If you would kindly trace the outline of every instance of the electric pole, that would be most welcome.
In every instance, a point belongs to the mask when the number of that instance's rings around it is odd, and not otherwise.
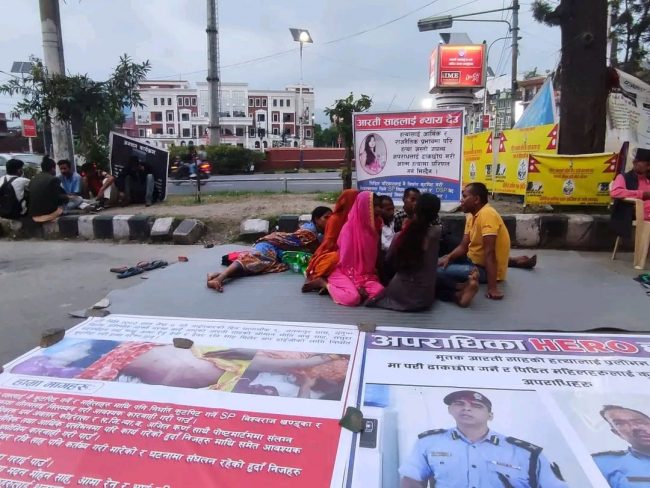
[[[220,123],[219,118],[220,92],[219,59],[218,25],[217,14],[217,4],[218,0],[207,0],[207,10],[208,24],[206,29],[208,42],[208,75],[207,79],[209,87],[210,101],[210,118],[208,128],[210,145],[218,145],[220,142]]]
[[[43,46],[44,63],[48,76],[60,75],[65,77],[65,68],[60,17],[59,0],[39,0]],[[74,155],[70,128],[69,124],[59,121],[55,110],[50,110],[52,145],[51,157],[56,160],[67,159],[74,165]],[[47,147],[44,152],[49,152]]]
[[[518,24],[519,0],[513,0],[512,8],[513,12],[512,25],[512,57],[511,90],[511,121],[510,128],[514,127],[515,123],[515,117],[516,97],[518,86],[517,81],[518,59],[518,51],[519,29]]]

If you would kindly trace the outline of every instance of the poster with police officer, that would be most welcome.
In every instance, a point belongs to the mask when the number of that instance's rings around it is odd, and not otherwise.
[[[483,488],[650,487],[650,387],[650,337],[617,335],[518,333],[379,328],[365,337],[365,354],[359,390],[359,408],[363,413],[364,431],[356,437],[348,471],[347,488],[427,488],[466,487]]]

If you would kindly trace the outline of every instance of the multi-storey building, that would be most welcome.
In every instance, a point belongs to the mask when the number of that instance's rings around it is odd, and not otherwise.
[[[300,142],[300,123],[304,132],[305,147],[313,147],[314,88],[303,85],[301,98],[299,85],[288,85],[285,90],[249,90],[247,83],[222,83],[220,89],[220,111],[221,143],[262,150],[266,148],[283,146],[298,147]],[[193,85],[185,81],[161,81],[149,80],[139,84],[143,107],[134,107],[132,119],[127,120],[122,129],[128,135],[164,148],[170,145],[192,145],[209,144],[208,135],[210,96],[207,82],[200,82]],[[300,107],[304,108],[300,117]]]

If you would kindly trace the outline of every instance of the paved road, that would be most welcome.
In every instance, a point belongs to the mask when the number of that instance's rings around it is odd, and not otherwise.
[[[342,181],[339,174],[335,173],[308,173],[286,174],[266,174],[223,176],[212,177],[207,180],[202,180],[202,191],[208,192],[227,191],[255,191],[260,192],[264,191],[279,192],[285,191],[285,178],[286,180],[286,191],[300,193],[307,193],[320,191],[325,192],[341,191],[342,187]],[[192,194],[196,191],[195,182],[187,180],[181,181],[169,180],[168,187],[168,195],[183,195]]]
[[[113,289],[129,287],[143,282],[140,276],[119,280],[109,271],[110,267],[136,263],[141,260],[164,259],[176,266],[184,266],[176,261],[180,254],[192,258],[192,254],[203,249],[196,247],[164,245],[126,244],[121,245],[98,243],[70,242],[0,241],[0,366],[38,345],[41,332],[50,327],[70,327],[81,321],[69,317],[68,312],[87,308],[106,296]],[[149,279],[156,279],[155,271],[148,273]]]

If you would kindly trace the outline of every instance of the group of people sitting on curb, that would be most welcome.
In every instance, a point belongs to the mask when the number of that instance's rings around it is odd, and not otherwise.
[[[19,219],[28,217],[39,223],[51,221],[62,215],[80,212],[95,212],[109,206],[143,203],[148,206],[153,203],[155,185],[151,167],[145,163],[140,162],[136,156],[131,157],[115,177],[90,162],[84,164],[81,169],[81,174],[76,172],[70,161],[63,159],[57,163],[46,155],[41,162],[41,171],[30,180],[24,176],[24,161],[13,159],[6,162],[6,175],[0,178],[0,217],[11,219]],[[56,171],[57,165],[59,170],[58,177]]]
[[[534,268],[537,256],[510,258],[510,237],[504,222],[498,213],[488,202],[488,190],[483,183],[471,183],[464,188],[460,207],[467,214],[463,240],[453,247],[445,237],[439,218],[441,202],[437,196],[411,188],[404,190],[404,208],[395,214],[393,200],[367,191],[345,190],[339,197],[332,212],[328,207],[317,207],[312,213],[312,220],[293,233],[274,232],[258,240],[251,251],[235,253],[225,271],[207,274],[207,286],[221,292],[227,280],[237,277],[284,271],[289,268],[282,258],[287,253],[298,251],[312,254],[305,271],[306,279],[301,291],[329,294],[335,303],[346,306],[378,307],[400,311],[419,311],[429,309],[436,299],[455,303],[462,307],[468,307],[479,289],[479,283],[487,283],[487,298],[501,300],[504,296],[498,284],[505,279],[508,267]]]

